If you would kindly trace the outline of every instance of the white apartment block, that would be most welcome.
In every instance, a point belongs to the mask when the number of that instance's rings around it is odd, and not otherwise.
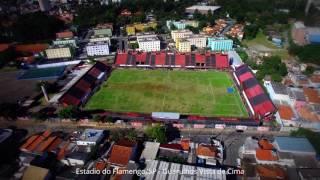
[[[77,47],[77,44],[76,39],[72,38],[65,38],[61,39],[57,39],[53,41],[53,45],[72,45],[73,47]]]
[[[190,41],[189,41],[186,39],[178,39],[177,42],[176,47],[177,45],[176,49],[177,48],[179,52],[190,52],[191,50],[191,45]]]
[[[87,55],[90,56],[102,56],[109,55],[109,46],[107,42],[99,42],[97,43],[89,43],[86,47]]]
[[[171,31],[171,35],[172,39],[176,42],[177,39],[180,38],[184,38],[193,34],[192,31],[188,30],[173,30],[175,31]]]
[[[100,35],[96,36],[91,36],[91,39],[90,37],[89,42],[93,42],[91,43],[98,42],[107,42],[109,46],[110,44],[110,37],[103,35]]]
[[[191,35],[185,38],[191,43],[191,45],[198,47],[196,48],[205,48],[207,43],[207,37],[202,35]]]
[[[46,48],[45,53],[48,59],[52,59],[65,58],[71,58],[72,56],[71,50],[70,47],[53,47],[48,49],[47,50]]]
[[[139,47],[139,50],[142,51],[148,52],[151,51],[160,51],[160,40],[156,37],[148,37],[146,38],[141,38],[137,39]]]

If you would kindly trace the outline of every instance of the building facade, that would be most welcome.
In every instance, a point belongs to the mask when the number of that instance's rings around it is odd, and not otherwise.
[[[72,38],[60,38],[62,39],[57,39],[53,41],[53,44],[56,45],[72,45],[73,47],[77,47],[77,44],[76,39]]]
[[[212,51],[228,51],[232,49],[233,45],[233,40],[224,38],[208,38],[208,47],[211,48]]]
[[[200,35],[192,35],[186,38],[189,42],[190,40],[191,45],[192,45],[198,48],[205,48],[207,44],[207,37]]]
[[[126,29],[127,35],[135,35],[137,31],[138,32],[142,32],[145,31],[149,28],[151,28],[155,29],[157,27],[157,23],[155,22],[149,22],[147,23],[137,23],[129,25],[126,26]]]
[[[110,41],[110,37],[105,35],[98,35],[96,36],[91,36],[89,40],[89,42],[107,42],[109,46],[111,42]]]
[[[112,29],[110,28],[95,28],[94,30],[93,28],[94,34],[95,35],[101,35],[112,36]]]
[[[177,39],[181,38],[185,38],[193,34],[190,30],[173,30],[172,32],[171,30],[171,35],[172,39],[176,42]]]
[[[166,23],[167,28],[170,29],[171,29],[171,27],[172,25],[178,29],[179,30],[185,29],[188,26],[197,27],[199,26],[199,22],[198,21],[188,20],[183,20],[177,21],[167,20]]]
[[[69,47],[52,47],[47,49],[46,48],[45,53],[48,59],[52,59],[65,58],[71,58],[72,56],[71,48]]]
[[[107,42],[98,42],[96,43],[89,43],[86,47],[88,57],[89,56],[102,56],[109,55],[109,46]]]
[[[139,50],[148,52],[151,51],[160,51],[160,40],[156,37],[147,37],[143,38],[139,38],[137,39],[139,47]]]
[[[185,38],[179,38],[181,39],[177,39],[176,43],[176,47],[179,52],[190,52],[191,50],[191,45],[190,41]]]

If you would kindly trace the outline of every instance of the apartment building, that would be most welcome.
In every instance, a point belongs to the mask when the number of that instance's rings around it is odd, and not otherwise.
[[[53,45],[72,45],[73,47],[77,47],[77,42],[75,38],[57,38],[57,39],[53,41]]]
[[[191,35],[185,38],[192,44],[190,45],[192,45],[198,48],[205,48],[207,44],[207,37],[202,35]]]
[[[99,35],[112,36],[112,29],[110,28],[106,28],[101,27],[97,28],[94,28],[93,31],[94,31],[94,35],[97,35],[95,36]]]
[[[71,58],[72,56],[71,48],[70,47],[60,46],[54,46],[56,47],[51,47],[45,50],[45,53],[48,59],[52,59],[67,58]]]
[[[160,41],[156,34],[152,33],[140,33],[135,37],[137,37],[137,41],[139,46],[139,50],[148,52],[151,51],[160,51]]]
[[[97,35],[95,36],[91,36],[89,40],[89,42],[93,42],[91,43],[98,42],[107,42],[109,46],[111,42],[110,41],[110,37],[105,35]]]
[[[233,40],[225,38],[221,38],[221,37],[219,38],[208,38],[208,47],[211,48],[212,51],[228,51],[232,49],[233,45]]]
[[[178,40],[177,38],[176,44],[176,48],[177,48],[179,52],[190,52],[191,50],[191,42],[185,38],[179,38]]]
[[[172,25],[179,30],[183,30],[184,29],[188,26],[197,27],[199,26],[199,22],[198,21],[190,20],[181,20],[179,21],[167,20],[166,23],[167,28],[170,29],[171,29],[171,27]]]
[[[89,43],[86,47],[87,55],[90,56],[102,56],[109,55],[109,46],[107,42],[96,42],[94,43]]]
[[[127,35],[135,35],[137,31],[138,32],[142,32],[149,28],[151,28],[155,29],[157,27],[157,23],[155,22],[150,22],[146,23],[137,23],[129,25],[126,26],[126,29]]]
[[[176,42],[177,39],[181,38],[185,38],[193,34],[192,31],[188,30],[173,30],[172,32],[171,30],[171,35],[172,39]]]

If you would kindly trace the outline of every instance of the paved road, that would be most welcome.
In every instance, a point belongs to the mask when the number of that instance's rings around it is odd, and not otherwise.
[[[247,130],[243,132],[238,132],[234,129],[223,129],[225,130],[217,129],[195,129],[189,128],[187,129],[181,129],[180,136],[189,138],[193,141],[199,143],[209,143],[209,140],[212,136],[224,142],[225,148],[225,157],[224,164],[231,166],[236,166],[236,160],[239,156],[238,153],[239,149],[243,144],[246,138],[251,136],[260,137],[264,137],[272,140],[274,136],[288,136],[290,132],[262,132],[251,130]],[[104,124],[92,125],[94,124],[82,126],[77,123],[44,122],[30,121],[18,121],[14,122],[0,121],[0,127],[7,127],[11,125],[21,128],[27,129],[30,135],[34,133],[43,131],[47,129],[51,129],[53,131],[57,131],[72,132],[76,130],[84,129],[89,127],[101,129],[106,129],[111,130],[115,129],[130,128],[130,126],[117,125],[113,124],[108,125]],[[136,129],[141,131],[144,129]]]

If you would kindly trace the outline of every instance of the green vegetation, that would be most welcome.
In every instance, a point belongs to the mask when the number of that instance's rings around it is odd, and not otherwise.
[[[58,112],[58,117],[64,119],[73,119],[77,118],[79,114],[79,110],[75,107],[73,106],[70,106],[66,107],[62,109]]]
[[[252,49],[259,51],[265,52],[269,52],[273,55],[275,56],[279,56],[284,59],[286,59],[289,57],[288,50],[285,48],[280,48],[276,46],[270,41],[268,39],[261,29],[259,30],[256,36],[253,39],[253,35],[250,39],[246,38],[242,43],[246,46]]]
[[[11,26],[4,26],[0,25],[0,41],[15,41],[26,42],[41,41],[53,38],[55,37],[55,33],[60,30],[64,28],[64,22],[54,17],[41,12],[36,12],[32,13],[20,15],[18,17]]]
[[[247,0],[241,0],[239,3],[239,0],[217,0],[216,3],[223,7],[221,10],[220,14],[224,14],[228,13],[231,17],[236,19],[241,22],[246,22],[251,24],[245,28],[246,34],[246,38],[251,39],[255,38],[256,34],[257,34],[259,29],[265,29],[267,25],[280,24],[287,24],[290,18],[295,18],[299,19],[308,18],[310,19],[310,17],[304,17],[305,0],[297,0],[293,2],[290,0],[280,0],[282,1],[274,0],[261,0],[257,1]],[[285,9],[289,10],[289,13],[282,12],[280,9]]]
[[[200,30],[200,28],[191,26],[188,25],[187,27],[186,25],[186,29],[189,29],[191,31],[195,34],[199,34]]]
[[[286,76],[288,72],[285,64],[281,62],[281,58],[278,56],[273,56],[269,57],[265,57],[263,61],[263,64],[259,66],[258,67],[257,79],[262,80],[266,75],[270,75],[273,81],[280,82],[282,79],[282,77]]]
[[[312,75],[314,73],[315,69],[313,66],[307,66],[306,70],[302,73],[308,76]]]
[[[320,153],[320,140],[319,142],[320,137],[320,133],[314,132],[310,130],[302,128],[297,129],[299,130],[293,131],[290,133],[290,136],[299,137],[304,137],[308,139],[315,149],[318,154]]]
[[[320,65],[320,45],[312,45],[312,44],[304,46],[299,46],[292,43],[290,43],[289,53],[290,51],[290,53],[299,57],[300,61],[307,63],[313,63],[319,65]]]
[[[19,117],[24,116],[26,112],[26,110],[17,104],[15,103],[1,103],[0,106],[0,117],[2,117],[7,120],[15,120]]]
[[[268,48],[273,49],[277,49],[277,47],[273,44],[272,43],[272,42],[268,40],[266,36],[262,31],[263,30],[259,30],[256,35],[254,38],[254,36],[249,39],[249,40],[247,39],[243,41],[243,43],[250,47],[251,46],[262,45]]]
[[[146,20],[145,13],[152,11],[159,23],[163,23],[169,19],[175,19],[173,20],[183,19],[185,15],[185,8],[197,2],[196,0],[183,0],[178,2],[172,1],[167,1],[167,2],[156,0],[125,0],[121,2],[121,5],[111,4],[106,6],[102,6],[98,4],[91,6],[80,6],[77,11],[78,15],[75,20],[75,24],[79,26],[84,27],[92,26],[98,23],[111,22],[116,26],[123,26],[130,23],[139,22],[143,22]],[[124,17],[120,16],[121,10],[127,9],[134,14],[132,17]]]
[[[116,69],[111,75],[109,79],[91,99],[86,106],[87,109],[101,109],[122,112],[142,112],[146,113],[162,111],[167,112],[179,112],[185,114],[193,114],[211,116],[221,116],[244,117],[248,116],[245,108],[237,91],[233,93],[227,93],[227,87],[233,87],[234,82],[226,72],[209,71],[205,72],[199,71],[179,71],[157,70]]]
[[[166,130],[164,126],[159,124],[158,124],[154,126],[150,126],[145,129],[145,133],[148,138],[151,139],[155,140],[156,141],[161,143],[165,143],[166,141]]]
[[[131,128],[132,129],[120,129],[112,130],[110,133],[110,138],[111,140],[116,142],[122,139],[126,139],[132,141],[137,141],[138,135],[137,131],[135,129]]]

